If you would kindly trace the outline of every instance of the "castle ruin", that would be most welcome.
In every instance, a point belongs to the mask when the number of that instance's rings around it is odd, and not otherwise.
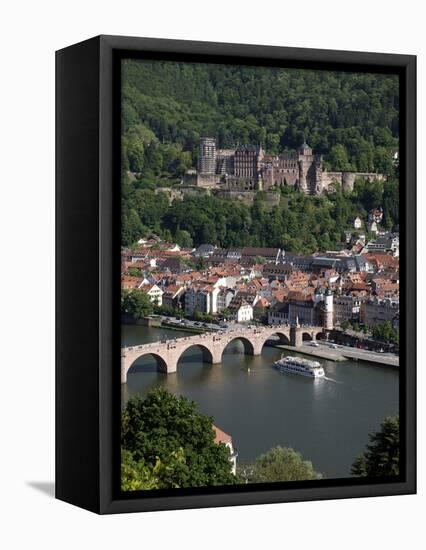
[[[200,149],[198,167],[198,171],[192,170],[186,173],[183,181],[185,185],[208,188],[214,188],[228,193],[266,191],[291,186],[308,195],[319,195],[332,191],[338,183],[346,191],[352,191],[356,177],[360,177],[372,181],[376,179],[384,179],[383,174],[359,172],[330,172],[324,169],[322,155],[314,153],[311,147],[305,142],[297,150],[276,155],[266,155],[261,146],[251,145],[240,145],[233,149],[217,149],[215,138],[203,137],[200,141]]]

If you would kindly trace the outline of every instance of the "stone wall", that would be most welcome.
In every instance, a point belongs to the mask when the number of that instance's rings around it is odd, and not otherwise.
[[[227,199],[238,200],[248,205],[252,204],[254,200],[256,193],[255,191],[244,191],[234,190],[220,189],[222,190],[217,190],[214,194],[220,198]]]

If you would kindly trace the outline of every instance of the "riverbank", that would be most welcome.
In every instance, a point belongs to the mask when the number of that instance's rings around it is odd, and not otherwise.
[[[146,317],[139,319],[135,319],[133,316],[125,314],[121,314],[121,325],[130,325],[150,327],[158,328],[161,327],[162,319],[158,317]]]
[[[303,354],[336,362],[351,360],[373,363],[396,368],[399,368],[399,357],[392,354],[383,353],[383,354],[365,350],[340,346],[336,349],[328,348],[323,344],[321,344],[317,347],[306,345],[297,348],[287,345],[280,345],[280,344],[275,347]]]
[[[337,353],[331,353],[335,350],[324,350],[310,346],[303,345],[303,346],[296,348],[294,346],[278,344],[275,347],[288,350],[288,351],[300,353],[306,355],[324,359],[335,362],[345,361],[348,359],[341,354]]]
[[[188,327],[184,325],[175,325],[169,324],[163,321],[160,327],[170,330],[182,332],[187,332],[196,334],[200,334],[206,332],[205,329],[201,328],[196,328]]]

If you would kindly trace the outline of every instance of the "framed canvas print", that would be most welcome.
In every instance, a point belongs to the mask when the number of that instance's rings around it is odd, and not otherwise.
[[[102,36],[57,51],[57,220],[56,497],[99,513],[108,513],[415,493],[415,327],[416,63],[415,56]]]

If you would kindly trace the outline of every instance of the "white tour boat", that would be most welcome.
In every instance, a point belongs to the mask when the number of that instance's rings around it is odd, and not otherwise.
[[[284,372],[296,374],[314,378],[324,377],[325,375],[324,371],[320,363],[318,362],[292,356],[283,357],[274,363],[274,367],[278,369],[280,372]]]

